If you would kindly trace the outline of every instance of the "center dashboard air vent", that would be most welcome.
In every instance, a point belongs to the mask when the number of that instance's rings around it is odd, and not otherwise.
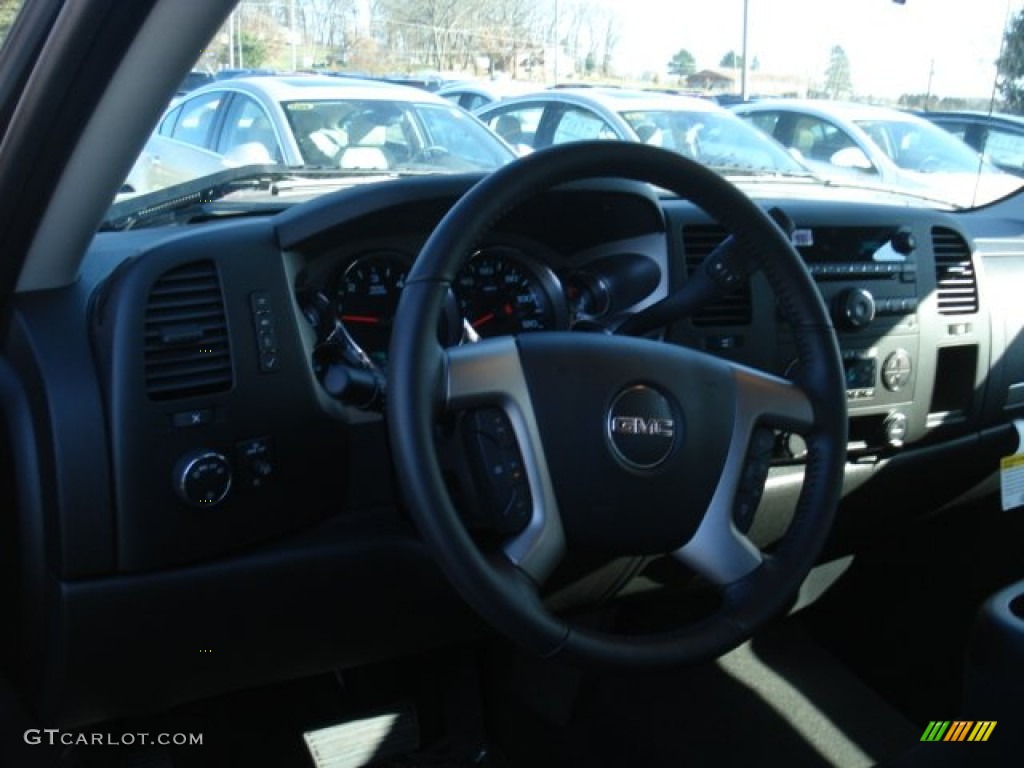
[[[932,230],[932,240],[935,259],[936,295],[939,314],[947,315],[972,314],[978,311],[979,306],[976,277],[970,249],[964,238],[954,230],[935,226]]]
[[[692,317],[692,324],[699,327],[716,326],[734,326],[749,325],[752,320],[752,306],[750,284],[746,282],[741,286],[718,300],[700,308]],[[708,255],[726,238],[728,233],[722,227],[715,225],[691,225],[683,228],[683,238],[687,276],[691,276]]]
[[[145,312],[144,364],[147,395],[154,400],[171,400],[225,391],[233,385],[231,360],[224,303],[216,266],[211,260],[203,260],[183,265],[164,273],[151,288]]]

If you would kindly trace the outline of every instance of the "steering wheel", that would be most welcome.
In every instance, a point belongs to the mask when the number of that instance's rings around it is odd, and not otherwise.
[[[820,295],[787,236],[752,200],[712,170],[671,151],[638,143],[590,141],[555,146],[527,155],[485,177],[457,201],[430,236],[409,273],[399,302],[389,354],[388,429],[400,490],[418,530],[456,590],[491,626],[538,655],[607,665],[650,666],[697,662],[714,658],[739,644],[786,605],[816,560],[832,523],[843,475],[847,428],[845,387],[838,344]],[[435,330],[456,271],[484,233],[515,205],[555,186],[585,179],[616,177],[649,182],[693,201],[732,233],[740,247],[757,256],[792,332],[799,361],[786,379],[680,346],[651,339],[578,332],[546,332],[500,337],[443,349]],[[671,554],[717,587],[720,603],[711,615],[671,631],[639,635],[593,630],[565,620],[544,606],[542,586],[570,550],[632,555]],[[504,537],[494,552],[480,547],[465,526],[449,492],[436,449],[436,427],[442,416],[487,407],[504,413],[504,446],[519,450],[529,502],[527,524]],[[766,460],[754,447],[771,427],[802,434],[808,447],[803,483],[791,524],[769,551],[760,551],[734,524],[734,508],[746,492],[750,467]]]

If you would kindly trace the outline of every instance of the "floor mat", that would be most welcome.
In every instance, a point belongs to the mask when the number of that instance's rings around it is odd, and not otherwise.
[[[539,763],[525,755],[523,765],[600,766],[725,766],[772,765],[847,768],[870,766],[898,755],[919,743],[920,731],[811,639],[798,620],[791,616],[712,664],[648,676],[606,674],[589,678],[582,686],[578,706],[568,724],[551,734],[558,744],[556,758]]]

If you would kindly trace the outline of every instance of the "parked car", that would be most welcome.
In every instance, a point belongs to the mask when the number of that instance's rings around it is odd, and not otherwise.
[[[1024,117],[1010,114],[976,111],[923,111],[918,114],[945,129],[985,156],[988,161],[1000,169],[1018,176],[1024,176]]]
[[[211,73],[199,70],[192,70],[182,81],[177,90],[175,96],[180,97],[195,89],[213,82],[214,77]]]
[[[1020,187],[1020,181],[996,168],[969,146],[927,120],[906,111],[874,105],[809,99],[768,99],[735,106],[733,111],[794,152],[809,166],[821,175],[848,183],[858,182],[918,194],[962,206],[970,206],[1004,197]]]
[[[415,164],[389,170],[259,164],[225,169],[110,204],[193,61],[231,30],[278,51],[291,4],[216,0],[15,0],[0,4],[0,768],[1017,768],[1024,750],[1024,192],[968,209],[868,185],[747,169],[726,175],[661,145],[595,138],[542,147],[488,171]],[[841,39],[856,77],[908,75],[911,86],[950,60],[990,67],[1006,27],[1006,0],[790,1],[750,3],[752,36],[766,69],[787,52],[803,67]],[[695,39],[714,53],[736,38],[739,3],[676,3],[672,18],[631,3],[632,23],[600,28],[667,63],[658,39]],[[399,23],[428,4],[380,2],[353,59],[381,48],[378,61],[420,60],[429,43],[448,44],[437,25]],[[511,48],[502,20],[532,4],[476,3],[464,22],[481,52]],[[346,31],[348,3],[295,1],[304,32]],[[422,101],[461,125],[483,127],[453,105]],[[554,37],[549,18],[538,21],[534,59]],[[238,90],[224,96],[209,131],[226,124]],[[695,135],[721,117],[697,113]]]
[[[622,88],[595,87],[584,88],[558,88],[509,98],[478,109],[475,114],[494,131],[513,146],[533,150],[568,142],[593,139],[639,142],[672,150],[711,166],[732,173],[763,173],[808,174],[807,168],[790,156],[778,144],[752,129],[730,112],[706,99]]]
[[[507,162],[516,155],[476,120],[443,99],[419,89],[370,80],[309,75],[293,77],[271,76],[232,79],[199,88],[173,104],[163,116],[128,177],[122,194],[151,191],[231,167],[253,163],[347,168],[357,170],[490,170]]]
[[[500,78],[498,79],[477,79],[452,82],[441,87],[437,93],[450,101],[471,112],[489,104],[506,98],[544,89],[542,85],[534,82]]]
[[[244,77],[273,76],[279,74],[276,70],[267,68],[261,68],[231,67],[218,70],[214,75],[214,80],[226,80]]]

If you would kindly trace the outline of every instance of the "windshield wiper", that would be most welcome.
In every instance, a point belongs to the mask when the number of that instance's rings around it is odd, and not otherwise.
[[[391,171],[369,171],[308,166],[294,167],[266,164],[241,166],[221,171],[163,189],[129,198],[112,204],[98,231],[124,231],[165,219],[174,221],[184,212],[207,205],[237,192],[254,191],[275,195],[281,190],[295,191],[299,188],[320,188],[348,184],[368,178],[394,177],[401,174]]]
[[[809,171],[797,171],[758,167],[722,165],[710,165],[709,167],[722,175],[727,176],[773,180],[780,179],[792,180],[797,179],[813,181],[822,181],[815,174]]]

